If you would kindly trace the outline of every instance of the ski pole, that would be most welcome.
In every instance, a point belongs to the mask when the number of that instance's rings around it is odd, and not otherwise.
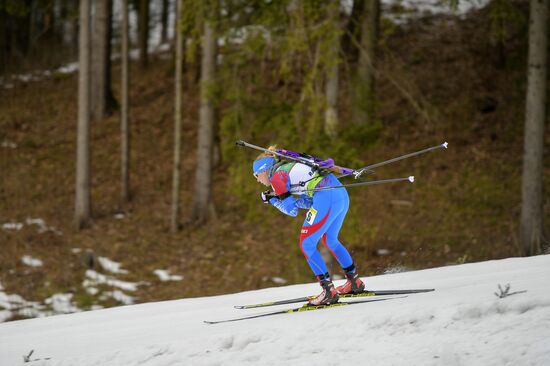
[[[354,175],[355,179],[358,179],[363,173],[367,171],[371,171],[371,169],[379,167],[388,164],[392,163],[408,158],[415,156],[434,150],[441,148],[448,149],[448,142],[441,143],[442,144],[425,149],[398,157],[381,162],[377,163],[358,169],[354,170],[353,172],[340,175],[338,178],[343,177],[350,175]]]
[[[323,190],[335,189],[340,188],[346,188],[360,186],[376,185],[389,183],[393,183],[405,181],[414,182],[415,178],[414,176],[410,176],[406,178],[398,178],[382,180],[373,181],[347,184],[336,186],[332,186],[316,188],[302,191],[305,192],[315,192]]]

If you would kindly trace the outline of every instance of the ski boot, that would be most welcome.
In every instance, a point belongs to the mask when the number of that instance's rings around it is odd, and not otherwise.
[[[307,305],[312,306],[327,305],[336,303],[339,299],[338,293],[334,285],[330,279],[325,279],[320,281],[320,284],[323,289],[322,293],[315,297],[309,300]]]
[[[344,294],[355,293],[355,294],[363,292],[365,289],[365,285],[363,281],[359,277],[357,272],[350,273],[346,271],[346,275],[347,281],[342,285],[337,287],[338,294]]]

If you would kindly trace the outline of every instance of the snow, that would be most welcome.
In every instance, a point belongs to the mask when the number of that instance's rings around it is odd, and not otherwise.
[[[550,365],[550,293],[547,288],[550,275],[550,254],[528,258],[515,258],[370,277],[365,279],[370,289],[436,288],[435,292],[411,295],[403,298],[324,310],[282,315],[214,325],[204,324],[203,320],[223,319],[295,307],[290,305],[262,309],[244,310],[233,309],[234,305],[297,297],[319,292],[317,283],[272,288],[228,295],[149,303],[0,324],[0,360],[7,365],[22,365],[24,356],[40,365],[251,365],[325,365],[342,363],[384,365]],[[502,298],[495,296],[499,286],[510,283],[510,292],[527,291]]]
[[[158,269],[153,271],[153,273],[157,275],[160,280],[164,282],[167,281],[179,281],[183,280],[183,276],[177,275],[173,275],[167,270]]]
[[[38,227],[38,232],[40,233],[44,233],[50,231],[58,235],[62,235],[61,231],[60,231],[53,227],[48,226],[43,219],[39,218],[27,218],[25,222],[27,226],[29,226],[33,225]]]
[[[119,274],[126,274],[129,272],[126,270],[121,269],[121,264],[117,262],[113,261],[108,258],[99,256],[101,257],[98,257],[98,260],[102,268],[112,273]]]
[[[1,225],[1,228],[6,231],[19,231],[24,228],[25,225],[30,226],[35,226],[40,234],[47,232],[52,232],[60,236],[62,235],[62,232],[53,227],[47,225],[43,219],[39,218],[34,218],[26,217],[25,223],[17,222],[8,222]]]
[[[377,250],[377,255],[380,256],[386,256],[390,254],[391,254],[390,250],[382,248]]]
[[[45,304],[50,305],[55,313],[58,314],[69,313],[73,313],[82,311],[76,307],[72,302],[73,294],[68,293],[66,294],[56,294],[45,300]]]
[[[272,277],[271,279],[274,283],[282,285],[282,284],[286,284],[287,282],[287,280],[283,278],[279,277]]]
[[[0,323],[7,321],[14,316],[31,317],[43,317],[61,314],[73,313],[83,311],[73,302],[73,293],[57,293],[53,295],[41,302],[33,301],[28,301],[18,294],[8,293],[0,283]],[[107,275],[91,270],[87,270],[82,285],[86,292],[90,295],[97,296],[100,301],[105,301],[111,298],[124,305],[130,305],[135,303],[135,298],[121,291],[135,291],[139,285],[145,285],[145,281],[137,283],[120,280],[113,276]],[[115,274],[127,274],[128,271],[121,269],[121,264],[113,261],[105,257],[98,257],[98,261],[103,268],[108,271]],[[42,261],[29,255],[24,255],[21,260],[25,264],[32,267],[39,267],[43,265]],[[100,305],[94,304],[91,309],[99,309],[104,308]],[[77,253],[81,252],[81,248],[73,248],[73,252]]]
[[[384,270],[384,274],[391,274],[405,272],[410,271],[410,269],[406,267],[398,265],[394,266],[391,266],[387,268]]]
[[[0,311],[0,322],[5,321],[12,317],[14,312],[22,316],[29,317],[33,317],[44,316],[45,312],[43,312],[44,306],[36,302],[27,301],[19,295],[15,294],[6,294],[3,289],[0,292],[0,308],[4,309]]]
[[[13,142],[6,140],[4,140],[0,145],[0,147],[8,149],[15,149],[17,148],[17,144]]]
[[[93,270],[87,270],[85,275],[86,277],[82,284],[88,294],[94,296],[100,294],[99,300],[104,301],[111,298],[125,305],[130,305],[135,303],[135,298],[123,292],[122,290],[131,292],[135,291],[140,284],[144,284],[143,282],[137,283],[120,280],[112,276],[102,274]],[[101,266],[105,269],[116,274],[126,274],[128,271],[120,269],[120,263],[115,262],[105,257],[98,257]],[[115,288],[111,291],[102,291],[96,287],[103,285]]]
[[[123,290],[130,291],[135,291],[140,284],[136,283],[119,280],[113,277],[105,275],[93,270],[87,270],[86,275],[87,279],[84,280],[83,285],[85,287],[96,286],[102,284],[109,286],[116,287]]]
[[[129,305],[134,304],[135,300],[135,298],[126,294],[123,292],[119,290],[112,290],[114,291],[109,291],[102,294],[101,299],[104,300],[108,299],[110,297],[121,303],[125,305]]]
[[[15,314],[25,317],[44,317],[59,314],[75,313],[80,311],[72,301],[73,294],[65,294],[61,293],[55,294],[44,300],[43,304],[37,302],[25,300],[22,296],[15,294],[8,294],[4,292],[4,288],[0,284],[0,323],[9,319]]]
[[[26,265],[32,267],[41,267],[43,264],[42,260],[35,258],[29,255],[26,255],[22,257],[21,261]]]
[[[397,24],[405,24],[412,20],[428,15],[454,15],[462,18],[472,10],[483,8],[489,4],[489,0],[458,0],[456,10],[451,7],[451,0],[382,0],[384,9],[401,8],[404,10],[396,13],[389,11],[384,11],[382,14]]]
[[[10,222],[2,224],[2,229],[7,230],[5,231],[12,230],[18,231],[22,229],[24,225],[23,223],[13,222]]]
[[[57,293],[42,301],[29,301],[17,294],[9,293],[0,283],[0,323],[7,321],[14,316],[27,317],[42,317],[83,311],[73,302],[73,293]],[[98,261],[101,267],[113,275],[107,275],[91,270],[86,271],[82,286],[88,294],[96,297],[100,302],[112,299],[124,305],[130,305],[135,303],[135,298],[122,291],[135,291],[139,285],[147,285],[146,281],[137,283],[119,280],[114,275],[126,274],[129,272],[121,268],[121,264],[104,257],[98,256]],[[31,267],[43,267],[43,261],[30,255],[24,255],[21,259],[22,263]],[[41,233],[43,229],[49,231],[56,230],[49,227],[40,219],[26,219],[27,225],[37,225]],[[82,248],[72,248],[72,252],[77,254],[82,252]],[[8,227],[13,230],[18,227],[17,223],[11,223]],[[102,309],[102,305],[94,304],[91,309]],[[25,225],[21,224],[21,228]],[[3,366],[1,361],[0,366]]]

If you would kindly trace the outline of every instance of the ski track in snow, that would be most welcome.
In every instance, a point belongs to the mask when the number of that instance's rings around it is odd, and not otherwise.
[[[151,303],[0,324],[0,364],[21,365],[23,356],[34,350],[30,359],[39,365],[151,365],[330,365],[340,362],[379,365],[550,365],[550,295],[547,282],[550,277],[550,254],[528,258],[516,258],[376,276],[365,279],[370,289],[436,288],[435,292],[410,295],[404,298],[325,310],[275,316],[214,325],[203,324],[203,320],[224,319],[296,307],[292,305],[250,310],[236,310],[234,305],[297,297],[319,292],[318,284],[293,285],[227,295]],[[494,293],[499,285],[511,284],[511,291],[528,291],[500,299]]]

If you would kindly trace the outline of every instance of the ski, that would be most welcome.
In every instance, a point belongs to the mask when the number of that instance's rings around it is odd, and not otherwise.
[[[387,298],[377,299],[363,299],[351,302],[339,302],[332,304],[326,305],[310,306],[306,304],[300,307],[284,310],[263,313],[228,319],[213,321],[204,321],[204,323],[209,324],[215,324],[231,322],[252,319],[277,315],[284,314],[302,312],[318,310],[360,304],[383,301],[388,300],[401,298],[405,298],[407,296],[402,296],[400,297]]]
[[[366,290],[363,292],[356,294],[343,294],[339,295],[342,299],[349,298],[356,298],[374,296],[401,295],[407,294],[422,293],[428,292],[435,291],[435,289],[408,289],[404,290]],[[289,304],[302,302],[306,302],[316,296],[307,296],[298,298],[275,301],[268,302],[255,304],[241,305],[233,306],[237,309],[249,309],[272,306]]]

